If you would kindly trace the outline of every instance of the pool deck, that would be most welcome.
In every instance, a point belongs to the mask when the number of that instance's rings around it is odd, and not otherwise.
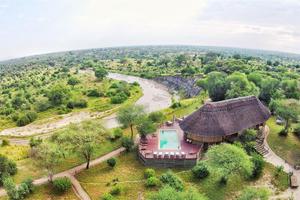
[[[194,165],[200,157],[200,154],[202,149],[202,145],[197,145],[189,143],[184,140],[184,134],[177,122],[176,122],[171,125],[164,124],[159,127],[157,131],[153,134],[148,135],[146,141],[140,141],[138,149],[138,153],[140,158],[144,163],[146,165],[150,165],[154,163],[161,165],[165,163],[169,163],[164,165],[167,167],[172,167],[173,163],[175,166],[179,166]],[[159,149],[159,134],[161,129],[172,130],[176,130],[178,135],[180,145],[180,149]]]

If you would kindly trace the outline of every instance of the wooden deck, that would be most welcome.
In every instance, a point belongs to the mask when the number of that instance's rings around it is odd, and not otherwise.
[[[189,167],[195,165],[197,161],[200,157],[201,150],[203,145],[198,145],[189,143],[184,140],[184,134],[176,121],[174,124],[168,125],[165,124],[159,127],[159,128],[153,135],[148,135],[146,141],[140,141],[138,151],[139,156],[141,161],[146,165],[158,166],[165,167],[176,167],[174,166],[183,167]],[[178,135],[179,140],[179,144],[180,144],[178,149],[159,149],[159,134],[160,130],[169,130],[167,129],[176,130]]]

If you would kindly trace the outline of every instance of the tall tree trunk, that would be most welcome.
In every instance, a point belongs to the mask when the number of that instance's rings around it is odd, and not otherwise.
[[[131,133],[131,140],[133,140],[133,124],[130,125]]]
[[[289,119],[286,119],[285,127],[285,131],[288,132],[289,124]]]
[[[90,161],[90,159],[88,159],[87,162],[86,169],[89,169]]]

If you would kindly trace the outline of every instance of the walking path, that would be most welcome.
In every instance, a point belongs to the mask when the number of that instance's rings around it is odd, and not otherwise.
[[[69,177],[72,183],[73,188],[77,196],[82,200],[90,200],[90,198],[83,188],[81,187],[80,183],[76,180],[75,175],[82,171],[82,170],[86,169],[86,163],[80,165],[65,171],[59,173],[54,175],[53,178],[55,179],[61,177]],[[115,150],[103,156],[91,161],[90,163],[90,167],[97,165],[110,158],[115,157],[119,155],[126,150],[123,146],[120,148]],[[43,177],[33,181],[33,184],[36,186],[44,184],[48,182],[49,181],[48,177]],[[0,190],[0,196],[2,196],[6,195],[6,191],[2,188]]]
[[[265,136],[265,140],[264,142],[265,146],[269,151],[269,153],[264,156],[265,160],[275,166],[283,166],[285,172],[288,173],[292,172],[297,178],[299,182],[300,180],[300,172],[299,170],[295,170],[294,167],[278,156],[272,150],[269,146],[267,142],[267,137],[269,133],[270,130],[268,126],[265,126],[264,132]],[[299,187],[296,189],[292,189],[290,188],[282,194],[281,193],[280,198],[284,198],[288,199],[289,197],[293,196],[295,200],[296,200],[300,199],[300,189]],[[280,196],[276,196],[275,199],[279,197]]]

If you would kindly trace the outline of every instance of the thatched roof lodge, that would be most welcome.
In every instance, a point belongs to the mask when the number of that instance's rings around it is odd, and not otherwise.
[[[180,124],[181,129],[184,131],[186,138],[192,140],[193,142],[210,143],[214,143],[224,141],[226,138],[238,133],[246,129],[258,126],[264,124],[266,120],[270,117],[270,112],[267,107],[264,106],[257,97],[253,96],[249,96],[247,97],[243,97],[227,100],[217,102],[213,102],[207,103],[198,110],[184,119]]]

